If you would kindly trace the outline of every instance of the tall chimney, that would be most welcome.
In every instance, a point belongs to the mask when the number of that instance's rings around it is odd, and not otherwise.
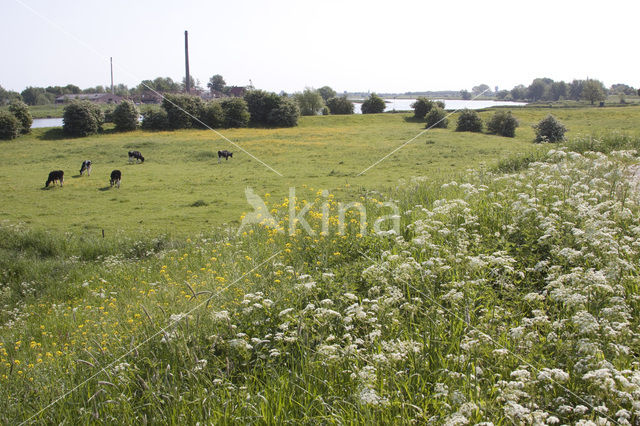
[[[185,64],[186,72],[185,87],[186,93],[190,93],[190,88],[191,90],[190,83],[189,61],[188,46],[188,31],[185,30],[184,35],[185,33]]]
[[[114,94],[114,90],[113,73],[113,68],[112,57],[110,57],[110,61],[111,75],[111,93]]]

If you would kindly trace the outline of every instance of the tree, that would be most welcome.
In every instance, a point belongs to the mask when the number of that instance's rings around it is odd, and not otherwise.
[[[9,112],[5,111],[0,111],[0,140],[8,140],[13,139],[18,137],[20,133],[20,124],[18,120],[14,115]]]
[[[244,99],[246,101],[250,117],[251,124],[284,127],[291,127],[297,125],[298,119],[300,112],[297,103],[293,100],[285,96],[280,96],[274,93],[260,90],[251,90],[245,94]]]
[[[186,94],[166,94],[163,99],[162,103],[162,107],[167,113],[169,127],[172,129],[186,129],[194,127],[202,127],[196,118],[201,116],[204,105],[202,99],[199,97]]]
[[[385,111],[386,105],[385,101],[380,97],[374,93],[372,93],[369,98],[365,100],[362,104],[361,108],[362,114],[370,114],[381,113]]]
[[[297,102],[299,106],[301,115],[309,116],[310,115],[316,115],[321,110],[324,105],[324,101],[322,97],[319,92],[311,88],[306,88],[302,93],[298,93],[294,94],[294,98]]]
[[[10,103],[15,100],[22,100],[22,98],[20,94],[16,92],[6,90],[0,86],[0,106],[9,104]]]
[[[112,121],[114,122],[116,131],[131,131],[137,129],[140,114],[137,108],[133,102],[129,100],[122,100],[115,108],[112,114]]]
[[[224,112],[221,105],[220,101],[214,100],[206,103],[202,111],[200,119],[205,125],[213,129],[222,127],[224,123]]]
[[[354,104],[344,96],[339,97],[334,97],[327,100],[327,106],[331,114],[340,115],[354,114]]]
[[[551,84],[550,89],[550,96],[551,100],[556,101],[562,99],[566,99],[568,94],[568,88],[567,84],[563,81],[558,81],[560,82],[555,82]]]
[[[270,111],[267,118],[270,125],[281,127],[293,127],[297,125],[300,112],[298,105],[293,99],[285,97],[280,97],[281,101],[278,106]]]
[[[460,96],[461,96],[463,100],[470,100],[471,98],[472,97],[470,92],[465,89],[464,89],[460,91]]]
[[[337,94],[335,90],[328,86],[324,86],[320,88],[319,87],[318,92],[323,99],[325,103],[329,101],[328,100],[337,96]]]
[[[280,105],[283,98],[275,93],[259,90],[252,90],[245,93],[244,100],[246,101],[248,110],[250,114],[250,123],[256,125],[270,125],[269,120],[269,113]]]
[[[29,86],[21,92],[21,96],[24,102],[28,105],[37,105],[38,95],[43,95],[47,92],[42,88]]]
[[[475,96],[478,96],[483,93],[487,96],[491,95],[490,88],[487,84],[481,84],[472,88],[472,91]]]
[[[547,83],[545,79],[535,78],[527,90],[527,98],[532,101],[538,101],[543,99],[547,88],[550,84]]]
[[[201,86],[200,85],[200,80],[196,79],[192,76],[190,74],[189,78],[190,84],[190,90],[193,91],[197,91],[202,90]],[[186,77],[183,77],[182,82],[180,87],[180,91],[186,91]]]
[[[495,113],[492,117],[487,123],[487,132],[489,133],[507,137],[515,137],[515,130],[519,125],[519,124],[516,118],[512,116],[510,112],[499,111]]]
[[[33,121],[31,113],[27,105],[23,102],[19,100],[14,100],[8,108],[10,112],[14,115],[19,122],[21,127],[20,133],[25,134],[29,133],[31,130],[31,126]]]
[[[553,115],[550,114],[533,127],[536,133],[536,142],[556,142],[564,140],[564,135],[567,130],[565,126],[556,119]]]
[[[445,110],[437,106],[434,106],[425,117],[426,121],[426,128],[447,128],[448,124],[448,119],[446,118],[446,114]]]
[[[526,99],[527,95],[527,88],[523,85],[518,85],[511,89],[511,96],[514,101],[517,100],[522,100]]]
[[[568,86],[568,97],[569,99],[578,101],[578,100],[582,99],[582,93],[585,81],[583,80],[578,80],[574,79]]]
[[[226,98],[221,101],[221,105],[224,112],[224,121],[223,126],[226,128],[247,127],[250,117],[246,101],[242,98],[233,97],[235,98]]]
[[[212,76],[207,84],[207,86],[210,90],[212,92],[216,91],[221,92],[224,90],[226,83],[222,75],[217,74]]]
[[[588,79],[584,84],[582,91],[582,98],[590,101],[590,104],[593,105],[597,101],[604,101],[606,98],[606,90],[604,87],[603,83],[598,80]]]
[[[102,126],[104,119],[101,109],[94,103],[87,101],[73,101],[64,108],[63,117],[63,132],[71,136],[82,137],[94,134],[102,130]]]
[[[482,132],[483,127],[483,123],[477,112],[469,109],[464,109],[460,114],[458,118],[457,123],[456,131]]]
[[[164,109],[150,109],[142,113],[143,119],[141,124],[141,128],[145,130],[156,130],[156,131],[169,129],[169,125],[167,113]]]
[[[414,110],[414,117],[418,119],[424,119],[425,115],[434,107],[434,102],[425,97],[418,97],[415,102],[410,105]]]

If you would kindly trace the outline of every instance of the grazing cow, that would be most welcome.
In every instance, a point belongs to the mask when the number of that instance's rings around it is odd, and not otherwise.
[[[118,189],[120,187],[121,177],[121,171],[119,170],[114,170],[111,172],[110,179],[110,185],[112,188],[115,184],[116,185]]]
[[[80,174],[81,176],[86,172],[88,176],[90,176],[92,163],[91,160],[86,160],[82,162],[82,165],[80,170]]]
[[[230,158],[232,158],[233,154],[232,152],[225,150],[221,150],[223,151],[218,151],[218,161],[220,164],[221,158],[223,158],[224,157],[226,161],[227,160]]]
[[[143,163],[144,162],[144,158],[140,152],[138,151],[128,151],[129,161],[134,161]]]
[[[63,186],[63,180],[64,172],[61,170],[57,170],[55,171],[51,171],[48,176],[48,178],[45,184],[45,187],[48,187],[51,182],[55,185],[56,180],[57,181],[59,182],[61,187]]]

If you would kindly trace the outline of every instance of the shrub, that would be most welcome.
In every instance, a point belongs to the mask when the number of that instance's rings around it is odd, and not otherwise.
[[[270,125],[269,118],[271,111],[279,107],[283,98],[277,94],[260,90],[251,90],[245,94],[244,99],[246,102],[250,117],[250,123],[258,125]]]
[[[322,97],[319,92],[313,89],[307,88],[301,93],[296,93],[294,97],[299,106],[301,114],[305,116],[315,115],[321,110],[324,105],[324,101]]]
[[[515,137],[515,130],[519,125],[519,124],[516,118],[512,116],[510,112],[499,111],[495,113],[487,123],[487,129],[488,133],[496,134],[501,136],[510,137]]]
[[[19,136],[21,127],[20,123],[16,117],[12,114],[6,111],[0,111],[0,139],[4,140],[8,140],[13,139]]]
[[[63,132],[71,136],[82,137],[95,134],[102,130],[102,126],[104,118],[102,111],[96,104],[88,101],[73,101],[64,108],[63,117]]]
[[[250,116],[246,101],[241,98],[227,98],[220,103],[224,113],[224,121],[223,125],[225,128],[242,127],[247,127],[250,119]]]
[[[381,113],[385,111],[386,105],[385,101],[380,97],[373,92],[368,99],[364,101],[361,107],[362,114],[368,114]]]
[[[326,105],[324,106],[323,107],[321,112],[323,116],[324,114],[325,116],[330,114],[330,110],[328,106]]]
[[[331,114],[340,115],[354,114],[354,104],[344,96],[340,97],[335,97],[328,99],[327,104]]]
[[[448,120],[446,117],[446,112],[441,107],[434,106],[425,117],[426,121],[426,127],[429,128],[433,127],[434,128],[447,128],[448,124]]]
[[[280,105],[270,111],[267,118],[268,124],[279,127],[293,127],[297,125],[300,112],[297,103],[293,100],[289,98],[281,98]]]
[[[457,123],[456,131],[481,132],[483,128],[483,123],[477,112],[469,109],[464,109],[460,114],[458,118]]]
[[[203,123],[211,128],[219,128],[223,126],[224,122],[224,112],[221,105],[220,101],[209,101],[204,105],[200,119]]]
[[[202,127],[196,118],[201,116],[204,105],[202,99],[198,97],[184,94],[165,94],[162,103],[162,107],[167,113],[167,117],[169,128],[174,129],[186,129],[196,127]]]
[[[164,109],[150,109],[142,113],[143,119],[141,124],[141,128],[145,130],[154,130],[156,131],[169,129],[169,125],[167,113]]]
[[[431,110],[434,105],[434,102],[425,97],[418,97],[414,103],[410,105],[414,110],[414,117],[420,119],[424,119],[427,113]]]
[[[550,114],[536,125],[533,126],[536,133],[536,142],[556,142],[564,140],[564,135],[567,130],[565,126],[556,119],[553,115]]]
[[[112,115],[112,119],[115,125],[116,131],[131,131],[137,129],[139,118],[139,111],[133,102],[129,100],[124,100],[115,107]]]
[[[440,100],[435,100],[437,101],[432,101],[434,102],[434,106],[436,106],[440,108],[445,109],[445,102]]]
[[[15,117],[18,121],[20,125],[20,133],[25,134],[29,133],[31,130],[31,126],[33,121],[31,113],[27,105],[23,102],[19,100],[13,100],[8,109]]]

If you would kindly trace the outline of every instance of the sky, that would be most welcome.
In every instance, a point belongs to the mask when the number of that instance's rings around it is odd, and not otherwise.
[[[518,84],[528,85],[536,76],[561,80],[597,78],[608,86],[618,82],[640,87],[640,57],[635,49],[640,2],[611,0],[605,2],[546,0],[477,1],[275,0],[193,1],[143,0],[0,0],[3,21],[0,27],[0,87],[21,92],[25,87],[74,84],[83,88],[110,84],[109,57],[113,57],[115,82],[134,87],[144,80],[162,76],[181,81],[184,76],[184,30],[189,31],[190,71],[204,88],[212,75],[221,74],[229,85],[247,86],[251,80],[257,89],[292,92],[328,85],[338,91],[392,93],[412,91],[469,89],[482,83],[508,89]]]

